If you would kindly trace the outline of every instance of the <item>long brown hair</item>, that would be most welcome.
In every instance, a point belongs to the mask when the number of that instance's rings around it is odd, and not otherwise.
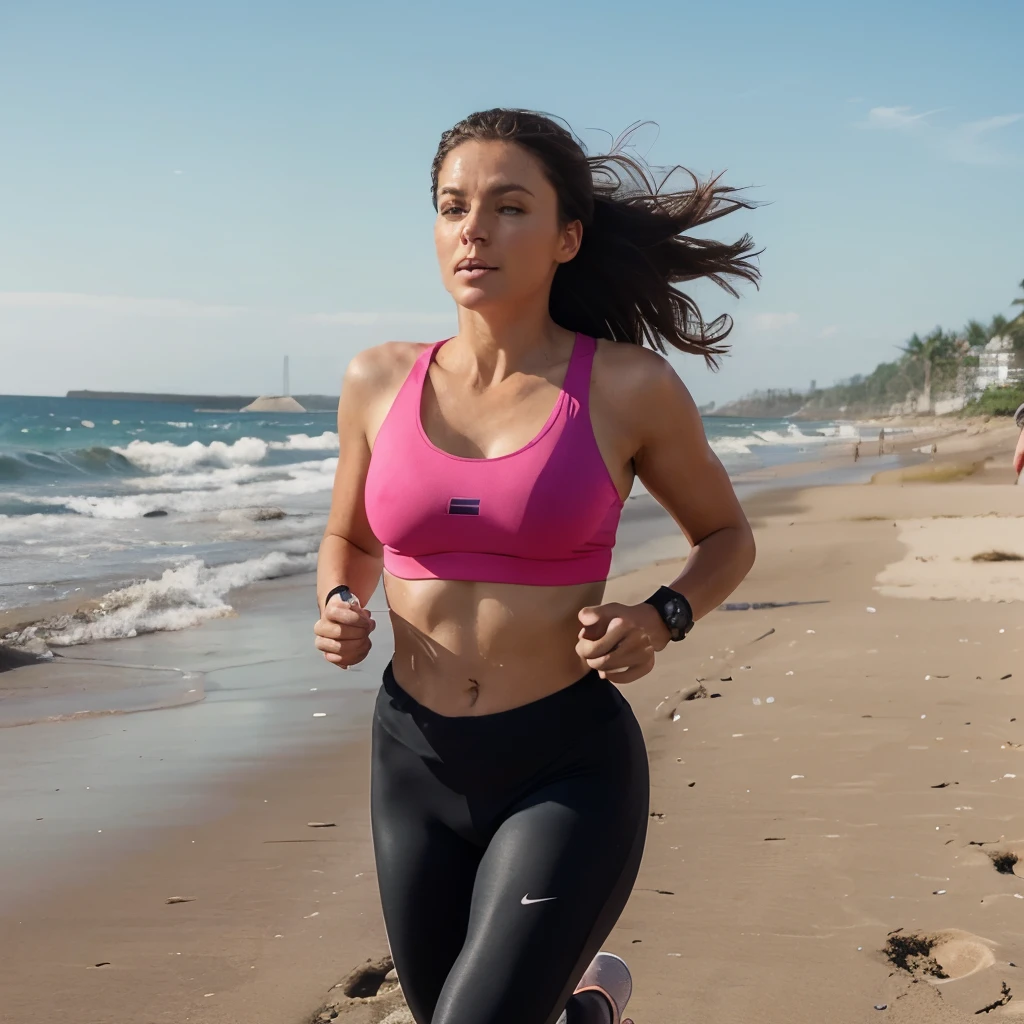
[[[571,132],[544,114],[520,109],[496,108],[471,114],[442,135],[431,169],[432,197],[436,211],[439,171],[448,153],[467,140],[515,142],[535,154],[558,195],[562,223],[579,219],[584,227],[581,247],[575,258],[557,268],[548,305],[553,321],[566,328],[596,337],[649,346],[664,354],[666,343],[685,352],[701,355],[715,369],[733,323],[727,314],[706,323],[694,301],[673,285],[701,278],[708,278],[734,296],[739,295],[729,278],[740,278],[757,285],[760,276],[749,234],[730,244],[684,234],[738,209],[759,205],[737,195],[738,189],[719,184],[721,174],[703,182],[685,168],[673,167],[658,184],[648,166],[621,151],[631,132],[620,137],[607,155],[587,156],[583,145]],[[661,191],[676,170],[688,174],[693,187],[682,191]]]

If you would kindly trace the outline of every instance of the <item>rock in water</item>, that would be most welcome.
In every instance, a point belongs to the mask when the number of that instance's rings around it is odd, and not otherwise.
[[[165,510],[152,510],[143,514],[143,518],[150,518],[163,517],[168,515],[168,512]]]
[[[279,508],[271,507],[265,508],[257,508],[252,511],[251,518],[256,522],[276,520],[282,519],[286,517],[285,511]]]
[[[20,667],[37,663],[45,658],[52,658],[52,652],[47,651],[44,657],[27,650],[4,645],[0,645],[0,673]]]

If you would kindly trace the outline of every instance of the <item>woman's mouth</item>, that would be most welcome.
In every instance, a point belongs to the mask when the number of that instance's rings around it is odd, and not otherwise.
[[[487,274],[493,272],[497,269],[487,266],[479,265],[477,266],[461,268],[456,271],[456,275],[462,280],[471,281],[481,278]]]
[[[460,277],[462,280],[469,281],[475,280],[496,269],[481,259],[474,257],[462,259],[456,268],[456,276]]]

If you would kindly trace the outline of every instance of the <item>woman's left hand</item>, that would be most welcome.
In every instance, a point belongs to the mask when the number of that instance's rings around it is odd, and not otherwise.
[[[657,612],[651,605],[644,604],[629,606],[617,603],[582,608],[578,616],[581,626],[576,651],[591,669],[597,669],[600,677],[616,683],[626,683],[634,681],[649,673],[654,666],[656,651],[664,648],[669,640],[668,631]]]

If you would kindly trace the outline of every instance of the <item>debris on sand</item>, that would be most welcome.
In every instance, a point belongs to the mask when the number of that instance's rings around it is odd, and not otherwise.
[[[973,555],[971,560],[974,562],[1017,562],[1024,561],[1024,556],[1014,553],[995,550],[990,550]]]
[[[827,599],[820,600],[794,601],[734,602],[723,604],[719,609],[727,611],[740,611],[772,609],[829,603]]]
[[[889,935],[887,943],[881,951],[896,969],[917,976],[923,975],[943,979],[949,978],[941,966],[930,954],[939,941],[936,937],[913,934],[903,934],[901,929]]]
[[[993,865],[998,873],[1016,875],[1014,869],[1019,859],[1017,854],[1011,851],[985,851],[992,861]]]
[[[1012,998],[1011,991],[1004,980],[1001,987],[1001,998],[988,1005],[983,1007],[975,1012],[976,1014],[987,1013],[1007,1004]]]

